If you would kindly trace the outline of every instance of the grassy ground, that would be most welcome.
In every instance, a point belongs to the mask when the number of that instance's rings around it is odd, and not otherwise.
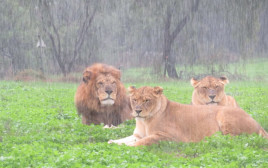
[[[25,83],[0,81],[0,167],[94,167],[186,167],[268,167],[268,141],[256,135],[244,135],[235,137],[225,136],[217,134],[198,143],[185,143],[163,142],[159,144],[148,147],[138,147],[136,148],[111,144],[107,144],[107,140],[120,138],[131,135],[134,129],[134,119],[123,124],[117,129],[104,129],[100,126],[91,125],[87,126],[81,124],[81,119],[77,116],[73,101],[74,94],[78,84],[48,83]],[[236,98],[240,106],[254,118],[268,131],[268,83],[242,82],[233,82],[226,86],[226,92]],[[164,87],[164,94],[171,100],[189,104],[191,100],[191,96],[192,88],[188,82],[180,82],[155,83],[130,83],[125,86],[134,85],[138,87],[145,85],[153,86],[158,85]]]

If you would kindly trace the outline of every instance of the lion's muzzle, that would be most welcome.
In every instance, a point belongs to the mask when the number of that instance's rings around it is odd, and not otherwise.
[[[101,101],[101,105],[104,106],[109,106],[113,105],[115,101],[109,97],[110,98],[107,98]]]
[[[213,105],[211,106],[215,105],[214,106],[218,105],[218,103],[214,101],[212,101],[205,104],[208,105]]]

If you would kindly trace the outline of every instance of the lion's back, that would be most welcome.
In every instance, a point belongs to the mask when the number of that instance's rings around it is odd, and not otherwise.
[[[235,107],[239,107],[238,103],[237,102],[234,98],[234,97],[227,95],[228,105],[228,106]]]

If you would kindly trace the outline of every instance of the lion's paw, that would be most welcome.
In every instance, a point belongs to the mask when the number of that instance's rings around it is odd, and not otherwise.
[[[114,140],[110,140],[109,139],[108,144],[110,144],[114,143]]]
[[[108,143],[109,144],[110,144],[114,143],[119,145],[123,144],[115,140],[109,140]]]
[[[102,128],[107,129],[107,128],[110,129],[115,129],[120,127],[118,127],[113,125],[109,126],[110,125],[106,125]]]

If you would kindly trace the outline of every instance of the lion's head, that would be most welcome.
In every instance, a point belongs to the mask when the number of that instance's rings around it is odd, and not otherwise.
[[[218,105],[226,95],[225,96],[224,88],[225,84],[229,83],[228,79],[225,77],[216,78],[211,76],[208,76],[200,80],[198,80],[193,78],[191,79],[191,83],[194,88],[192,99],[192,103],[194,104],[205,105]]]
[[[116,100],[117,96],[118,87],[120,83],[120,71],[110,66],[102,64],[97,64],[85,69],[83,75],[83,80],[85,84],[86,85],[94,92],[92,96],[96,97],[99,101],[102,106],[109,106],[114,104]]]
[[[130,94],[130,98],[132,110],[133,111],[132,114],[137,119],[144,119],[152,117],[161,107],[161,96],[163,92],[163,89],[160,87],[147,87],[147,86],[137,89],[134,87],[132,86],[128,88]]]
[[[121,75],[119,70],[111,66],[104,64],[97,63],[85,69],[83,73],[83,81],[78,88],[75,97],[75,104],[77,108],[78,114],[82,114],[82,122],[85,124],[89,124],[91,123],[98,124],[102,123],[110,125],[117,125],[121,123],[127,119],[131,119],[131,112],[129,100],[125,88],[120,80]]]

